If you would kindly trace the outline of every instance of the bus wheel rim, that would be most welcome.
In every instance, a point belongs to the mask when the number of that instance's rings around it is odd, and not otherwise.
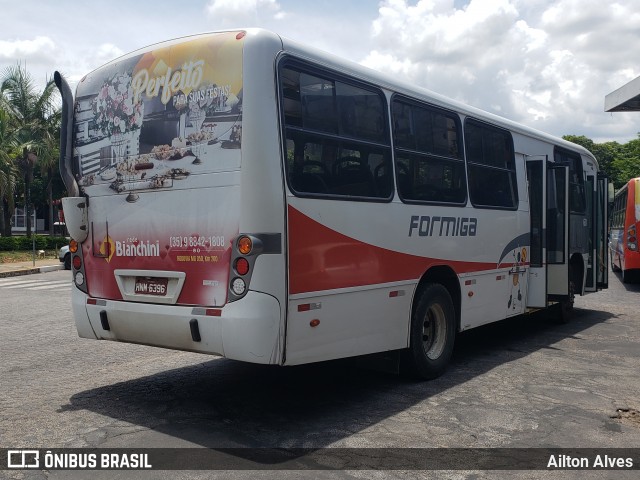
[[[446,317],[442,306],[438,304],[434,304],[429,307],[424,317],[422,333],[423,348],[426,356],[432,360],[439,358],[444,350],[446,339]]]

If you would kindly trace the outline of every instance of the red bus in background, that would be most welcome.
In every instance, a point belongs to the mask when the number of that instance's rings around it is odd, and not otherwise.
[[[638,248],[638,239],[637,234],[640,227],[640,177],[630,180],[616,193],[611,214],[610,235],[610,250],[612,269],[616,271],[621,271],[623,282],[637,281],[640,277],[640,252]]]

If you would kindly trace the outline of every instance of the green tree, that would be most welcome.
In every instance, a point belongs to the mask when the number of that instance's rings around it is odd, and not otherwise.
[[[566,135],[564,139],[580,145],[591,151],[597,159],[601,169],[610,179],[613,183],[616,189],[621,187],[632,178],[640,177],[640,138],[632,140],[624,144],[616,142],[595,143],[590,139],[584,136]]]
[[[615,171],[614,160],[619,156],[623,146],[617,142],[608,142],[597,144],[592,140],[584,136],[566,135],[562,137],[567,140],[582,146],[594,154],[602,171],[612,179],[617,176]]]
[[[631,179],[636,177],[640,177],[640,138],[638,139],[632,140],[622,146],[620,154],[614,159],[613,164],[616,175],[614,186],[620,188]]]
[[[58,169],[60,150],[60,144],[59,137],[61,121],[61,111],[59,108],[55,113],[48,118],[47,127],[47,135],[44,141],[46,147],[41,153],[38,160],[41,174],[45,180],[45,185],[47,198],[46,202],[48,214],[49,234],[53,235],[54,231],[54,216],[53,193],[54,180],[59,176]]]
[[[14,202],[14,196],[16,192],[19,173],[14,163],[13,158],[17,144],[10,125],[10,115],[0,104],[0,235],[5,236],[11,236],[11,218],[15,207]]]
[[[17,154],[15,158],[15,162],[21,174],[21,178],[24,184],[27,236],[31,235],[31,218],[32,204],[30,196],[33,173],[39,158],[48,158],[52,155],[51,148],[56,142],[57,132],[52,127],[55,117],[59,115],[60,108],[57,101],[57,90],[52,80],[48,81],[42,92],[37,90],[31,75],[20,65],[7,68],[0,79],[0,94],[3,104],[10,116],[10,125],[14,132]]]

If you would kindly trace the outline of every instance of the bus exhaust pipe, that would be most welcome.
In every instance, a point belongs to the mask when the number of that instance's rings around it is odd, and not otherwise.
[[[62,116],[60,140],[60,152],[59,169],[69,197],[79,197],[79,187],[71,168],[73,124],[73,94],[67,82],[58,70],[54,74],[54,81],[61,94],[62,100]]]

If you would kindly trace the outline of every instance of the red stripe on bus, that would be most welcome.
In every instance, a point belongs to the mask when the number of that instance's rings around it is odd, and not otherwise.
[[[496,269],[496,263],[487,263],[444,260],[407,254],[375,246],[347,236],[321,224],[289,205],[288,209],[290,294],[294,294],[371,285],[397,281],[402,281],[419,279],[430,267],[438,265],[448,265],[458,274]]]

